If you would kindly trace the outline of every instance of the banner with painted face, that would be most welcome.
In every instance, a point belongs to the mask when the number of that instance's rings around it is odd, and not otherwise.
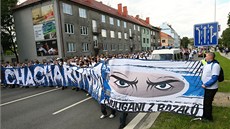
[[[8,84],[18,84],[24,86],[28,85],[33,86],[72,86],[77,87],[86,91],[96,100],[100,103],[104,103],[110,107],[120,111],[129,112],[154,112],[163,111],[196,116],[201,116],[203,111],[203,96],[204,92],[201,86],[201,82],[200,78],[201,72],[201,63],[198,61],[191,62],[159,61],[139,60],[131,59],[112,59],[105,62],[101,62],[97,64],[92,68],[81,68],[74,66],[62,65],[64,66],[54,65],[34,65],[29,67],[17,68],[3,68],[5,75],[5,79],[2,81]]]
[[[106,86],[106,90],[107,96],[105,102],[108,106],[115,109],[120,111],[133,112],[149,112],[164,111],[190,115],[195,116],[201,116],[203,112],[203,96],[204,92],[201,86],[200,76],[201,72],[200,68],[201,66],[200,62],[180,62],[158,61],[135,60],[131,59],[113,59],[108,61],[108,63],[102,72],[106,75],[103,86]]]

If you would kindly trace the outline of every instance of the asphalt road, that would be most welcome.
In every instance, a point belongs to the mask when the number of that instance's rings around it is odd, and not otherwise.
[[[76,92],[69,88],[64,90],[47,87],[42,87],[36,88],[32,87],[27,89],[23,88],[16,88],[12,89],[8,88],[1,88],[1,129],[117,129],[119,126],[119,118],[120,114],[118,111],[115,118],[111,119],[108,118],[102,119],[99,118],[101,114],[100,110],[100,106],[97,101],[90,97],[87,97],[85,92],[81,91]],[[129,113],[127,120],[128,124],[138,113]]]

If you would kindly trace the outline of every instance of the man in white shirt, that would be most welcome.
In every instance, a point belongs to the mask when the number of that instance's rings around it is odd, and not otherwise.
[[[215,54],[211,52],[209,53],[207,53],[205,59],[207,62],[206,66],[205,64],[204,66],[201,81],[202,79],[202,86],[204,89],[205,90],[203,104],[203,113],[202,120],[204,120],[213,121],[212,110],[212,102],[215,95],[218,90],[218,78],[220,71],[220,67],[219,62],[215,60]]]

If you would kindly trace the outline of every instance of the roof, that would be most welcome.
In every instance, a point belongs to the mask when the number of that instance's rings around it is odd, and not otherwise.
[[[160,32],[160,37],[170,38],[174,38],[169,35],[163,32]]]
[[[93,0],[69,0],[71,1],[78,4],[89,7],[90,8],[98,10],[105,13],[109,14],[113,16],[115,16],[130,22],[135,23],[142,26],[147,27],[152,29],[152,26],[151,25],[146,23],[145,21],[141,19],[137,19],[134,17],[129,15],[125,16],[121,14],[118,13],[118,10],[106,5],[101,2],[100,2]],[[20,8],[28,6],[32,4],[36,4],[36,3],[44,1],[45,0],[28,0],[22,3],[23,4],[18,5],[13,9],[15,10],[20,9]]]

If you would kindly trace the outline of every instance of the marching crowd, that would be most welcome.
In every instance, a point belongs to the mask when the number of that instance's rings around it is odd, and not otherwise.
[[[45,59],[40,62],[37,60],[31,60],[27,62],[19,63],[13,63],[13,64],[9,62],[1,63],[1,69],[6,68],[18,68],[29,67],[33,65],[41,64],[46,65],[57,65],[62,66],[64,65],[75,66],[83,68],[88,68],[92,67],[97,63],[101,61],[105,61],[112,58],[122,58],[141,59],[147,59],[148,55],[149,57],[150,52],[141,52],[139,53],[126,54],[106,55],[100,55],[95,57],[93,56],[79,56],[81,57],[76,56],[71,58],[64,58],[66,59],[61,58],[57,58],[46,60]],[[108,116],[111,119],[115,117],[116,115],[116,110],[112,109],[109,109],[112,111],[107,113],[107,107],[105,104],[101,104],[101,110],[102,116],[101,114],[100,119],[103,119]],[[120,118],[120,124],[119,128],[124,128],[126,124],[126,118],[128,114],[129,113],[123,112],[122,111]],[[6,87],[13,88],[18,87],[25,88],[29,88],[29,86],[20,86],[17,84],[11,84],[9,85],[3,84],[3,87],[6,88]],[[5,74],[3,70],[1,70],[1,79],[5,78]],[[80,91],[78,90],[81,90],[77,87],[72,87],[72,90]],[[68,87],[62,86],[61,86],[63,90]],[[35,86],[35,88],[38,88],[38,86]],[[59,88],[59,86],[55,86],[58,88]],[[88,96],[89,94],[87,93],[86,95]],[[107,114],[110,113],[110,115]]]
[[[18,68],[29,67],[33,65],[41,64],[46,65],[57,65],[62,66],[66,65],[71,66],[76,66],[82,68],[87,68],[94,67],[94,65],[101,61],[105,61],[112,58],[121,58],[138,59],[142,59],[147,60],[150,54],[151,54],[151,50],[147,52],[134,53],[124,54],[109,55],[91,56],[79,56],[81,57],[76,56],[71,58],[64,58],[66,59],[61,58],[57,58],[46,60],[45,59],[40,62],[37,60],[33,60],[26,62],[20,63],[16,63],[12,64],[8,62],[4,63],[2,61],[1,65],[1,69],[6,68]],[[102,115],[99,117],[102,119],[108,116],[111,119],[115,117],[116,115],[116,110],[110,108],[110,114],[109,116],[106,110],[107,108],[105,104],[101,104],[101,111]],[[195,49],[193,50],[182,50],[181,54],[183,54],[185,60],[191,60],[193,57],[198,51]],[[127,112],[122,112],[120,116],[120,124],[119,129],[124,128],[126,125],[126,118],[128,114]],[[4,87],[8,87],[12,88],[19,87],[19,85],[15,84],[17,85],[4,85]],[[5,78],[4,72],[5,71],[1,70],[1,79]],[[212,59],[210,56],[210,60],[212,60],[215,58],[214,54],[210,53],[206,54],[212,56]],[[80,90],[79,88],[75,87],[71,88],[76,91]],[[62,86],[61,86],[63,90],[68,87]],[[29,86],[20,86],[22,87],[29,88]],[[210,119],[212,118],[211,116]]]

